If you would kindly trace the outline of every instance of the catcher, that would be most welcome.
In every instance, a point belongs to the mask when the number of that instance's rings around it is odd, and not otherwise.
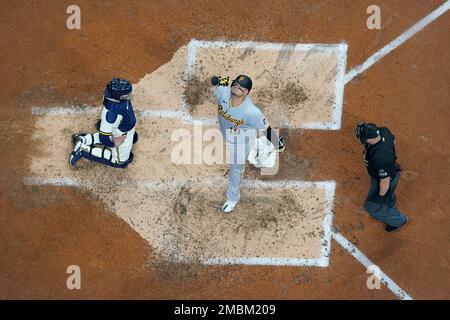
[[[136,119],[131,102],[133,88],[130,82],[123,79],[115,78],[108,82],[104,91],[103,104],[100,122],[96,125],[99,132],[91,134],[84,133],[74,134],[73,139],[74,147],[69,160],[70,165],[75,166],[78,161],[82,158],[101,163],[117,168],[126,168],[133,160],[132,146],[137,140],[137,134],[135,131]]]

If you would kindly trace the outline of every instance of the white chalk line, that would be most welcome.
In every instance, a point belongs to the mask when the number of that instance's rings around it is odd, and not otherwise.
[[[309,259],[287,258],[274,258],[268,257],[264,258],[260,257],[249,257],[247,258],[213,258],[202,261],[205,265],[256,265],[279,266],[295,266],[318,267],[328,267],[328,259],[321,258],[315,259]]]
[[[364,266],[367,268],[376,265],[369,259],[355,246],[339,233],[332,231],[332,236],[335,241],[339,244],[354,257]],[[380,270],[380,281],[393,293],[399,298],[403,300],[412,300],[412,297],[403,290],[388,276]]]
[[[287,49],[287,48],[294,51],[303,51],[316,50],[331,51],[338,52],[341,44],[329,44],[311,43],[307,44],[303,43],[280,43],[268,42],[246,41],[231,41],[219,40],[213,41],[192,39],[189,44],[191,47],[191,49],[203,48],[207,49],[216,48],[228,48],[245,49],[250,48],[258,50],[266,50],[281,51]]]
[[[24,184],[29,185],[40,185],[38,186],[44,185],[65,186],[76,186],[78,187],[82,185],[80,180],[72,178],[49,178],[29,177],[25,177],[23,181],[24,181]]]
[[[443,14],[450,9],[450,0],[441,5],[440,7],[433,11],[410,28],[395,39],[387,45],[378,51],[370,57],[362,64],[352,69],[346,74],[345,79],[345,84],[349,83],[353,78],[362,73],[392,51],[401,45],[432,22]]]
[[[276,180],[268,181],[243,179],[241,187],[251,189],[262,188],[289,189],[298,188],[307,189],[311,188],[318,189],[324,189],[326,193],[326,213],[323,222],[323,227],[324,231],[321,240],[321,244],[320,257],[316,259],[308,259],[273,257],[252,257],[240,258],[234,257],[206,259],[203,263],[210,264],[224,265],[233,264],[256,265],[291,266],[305,266],[328,267],[329,263],[331,240],[331,230],[333,214],[332,210],[336,183],[333,181],[312,181],[290,180]],[[205,186],[210,186],[225,185],[229,179],[222,177],[213,177],[208,179],[201,179],[193,181],[186,179],[176,178],[169,181],[162,181],[158,180],[152,181],[141,181],[137,182],[137,187],[141,189],[154,190],[163,190],[169,187],[174,188],[178,188],[187,183],[196,183]],[[27,185],[38,185],[75,186],[79,187],[83,185],[80,180],[71,178],[50,178],[26,177],[23,182]]]
[[[99,113],[99,111],[97,107],[88,106],[86,107],[32,107],[30,112],[34,115],[58,115],[79,114],[88,114]]]
[[[321,248],[321,263],[325,266],[329,266],[329,258],[331,254],[331,231],[333,218],[334,196],[335,198],[336,181],[328,181],[326,182],[317,182],[323,184],[326,194],[327,203],[326,210],[326,214],[323,221],[323,227],[324,233],[322,237]]]
[[[343,107],[344,96],[345,82],[345,75],[347,64],[347,56],[348,46],[345,44],[341,44],[339,47],[338,55],[337,74],[337,78],[335,82],[335,100],[333,104],[332,119],[330,130],[340,130],[341,126]]]
[[[217,118],[194,118],[188,113],[184,111],[167,109],[151,110],[146,109],[144,110],[139,109],[135,109],[135,113],[139,116],[143,118],[165,118],[169,119],[171,118],[175,119],[180,120],[184,123],[206,125],[206,126],[218,124]],[[103,107],[93,106],[90,108],[80,108],[76,107],[72,108],[68,107],[52,107],[48,108],[44,107],[33,107],[31,111],[33,115],[39,116],[46,115],[52,116],[71,115],[89,115],[93,114],[100,113],[99,108]]]

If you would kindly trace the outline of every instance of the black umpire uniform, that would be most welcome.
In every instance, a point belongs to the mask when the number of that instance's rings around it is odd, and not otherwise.
[[[399,180],[401,168],[396,162],[395,137],[388,128],[382,127],[378,128],[375,124],[367,123],[359,124],[356,130],[356,135],[365,148],[365,156],[364,161],[371,179],[370,189],[364,204],[364,207],[370,215],[378,220],[383,221],[386,225],[385,230],[389,232],[395,231],[408,222],[408,217],[397,209],[395,190]],[[384,196],[379,195],[380,187],[380,180],[390,177],[389,189]],[[373,139],[377,142],[370,141],[369,143],[366,139]]]

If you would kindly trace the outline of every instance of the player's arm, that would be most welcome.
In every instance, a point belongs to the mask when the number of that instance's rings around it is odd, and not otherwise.
[[[385,196],[388,191],[390,186],[390,183],[391,179],[389,175],[388,177],[381,179],[380,178],[379,185],[379,195],[381,196]]]
[[[205,84],[209,91],[214,93],[214,94],[217,98],[224,92],[226,87],[228,87],[229,83],[229,77],[226,77],[214,76],[205,80]]]
[[[117,114],[104,108],[103,107],[101,118],[101,120],[99,132],[99,138],[101,143],[106,146],[111,147],[115,147],[115,145],[113,141],[113,129],[117,127],[120,122],[120,120]]]
[[[388,193],[390,185],[391,177],[391,176],[395,175],[395,166],[393,166],[387,163],[382,163],[375,167],[377,170],[379,178],[379,196],[383,197],[384,196]]]

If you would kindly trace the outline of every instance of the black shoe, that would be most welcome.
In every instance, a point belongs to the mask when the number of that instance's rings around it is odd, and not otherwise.
[[[284,141],[284,137],[280,137],[279,142],[278,150],[276,150],[280,153],[284,152],[286,148],[285,145]]]
[[[78,137],[82,136],[86,136],[88,134],[84,133],[79,133],[77,134],[73,134],[72,137],[72,142],[74,146],[75,146],[75,145],[77,142]]]
[[[397,227],[387,225],[385,226],[385,230],[388,232],[393,232],[397,231],[402,227],[408,223],[409,219],[406,215],[406,219],[405,222],[401,225]]]
[[[132,162],[134,160],[134,156],[133,152],[130,152],[130,154],[129,158],[127,162],[128,162],[128,164]]]

